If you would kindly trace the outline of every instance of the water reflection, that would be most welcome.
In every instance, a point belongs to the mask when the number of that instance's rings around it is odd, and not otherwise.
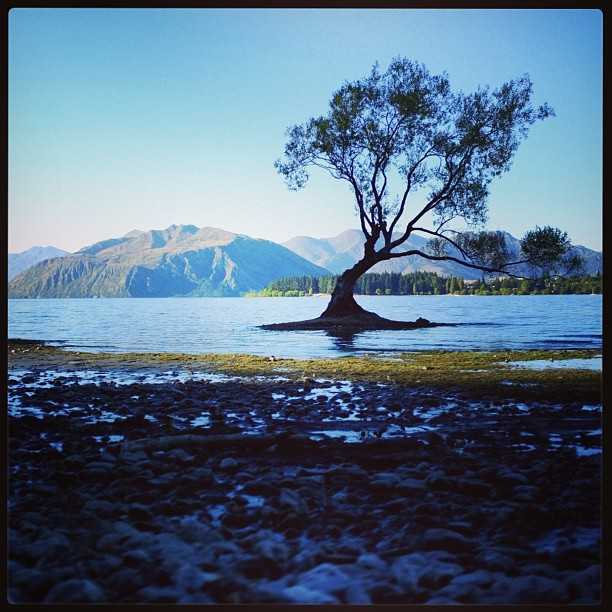
[[[340,352],[347,352],[352,353],[356,351],[355,340],[359,335],[365,333],[363,332],[332,330],[326,330],[325,332],[326,336],[330,338],[335,349]]]

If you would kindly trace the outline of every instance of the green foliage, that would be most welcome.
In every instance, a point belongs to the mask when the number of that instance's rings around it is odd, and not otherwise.
[[[512,265],[531,264],[535,275],[545,272],[577,273],[580,269],[580,257],[568,257],[569,240],[566,233],[551,227],[537,228],[527,233],[521,243],[520,257],[513,261],[501,232],[488,231],[456,233],[452,239],[442,227],[458,218],[472,227],[482,227],[487,219],[487,200],[491,181],[509,170],[516,150],[527,135],[531,125],[555,114],[548,105],[535,106],[532,102],[532,84],[528,74],[506,82],[496,89],[481,87],[471,93],[452,91],[446,74],[435,75],[419,62],[397,57],[383,73],[376,64],[365,78],[345,83],[332,95],[327,113],[289,128],[283,158],[275,161],[275,166],[291,190],[303,188],[313,167],[326,171],[335,179],[345,181],[352,195],[365,239],[364,260],[370,268],[380,261],[407,255],[415,255],[434,260],[450,260],[491,273],[513,272]],[[433,238],[425,251],[411,249],[403,252],[397,250],[414,232],[425,231]],[[427,214],[431,214],[436,231],[420,228],[418,222]],[[415,206],[412,198],[417,189],[424,193],[424,199]],[[415,285],[413,293],[425,292]],[[403,232],[397,232],[400,223],[406,228]],[[412,218],[403,218],[410,211]]]
[[[577,277],[547,276],[535,279],[519,279],[511,277],[499,277],[487,281],[483,278],[475,283],[454,276],[448,277],[440,276],[433,272],[421,271],[407,274],[391,273],[367,273],[358,280],[355,287],[355,294],[364,295],[443,295],[447,294],[464,295],[523,295],[546,294],[583,294],[602,293],[601,275]],[[301,276],[299,277],[285,277],[271,283],[262,291],[246,294],[250,296],[271,297],[300,297],[319,293],[332,294],[338,276],[315,277]]]
[[[446,74],[431,74],[423,64],[397,56],[383,73],[376,64],[366,77],[343,84],[331,97],[327,113],[289,128],[283,157],[274,164],[290,189],[300,189],[307,183],[309,170],[314,167],[328,172],[334,179],[346,181],[356,205],[364,234],[373,248],[381,234],[385,239],[385,249],[403,244],[423,214],[432,212],[436,225],[458,217],[471,224],[480,225],[486,221],[488,185],[496,177],[509,170],[514,154],[533,123],[555,114],[547,104],[537,107],[532,104],[532,83],[527,75],[506,82],[493,91],[484,86],[470,94],[452,90]],[[406,206],[407,198],[418,189],[427,192],[425,204],[421,205],[401,238],[393,239],[393,231],[405,211],[415,208]]]
[[[490,232],[484,231],[479,233],[466,232],[456,235],[456,242],[467,258],[474,263],[479,264],[486,267],[499,269],[509,260],[509,256],[503,232]]]
[[[521,252],[533,267],[538,268],[545,273],[558,271],[562,266],[572,271],[580,270],[581,264],[580,256],[563,257],[568,254],[571,245],[567,233],[549,226],[538,228],[527,232],[521,241]]]

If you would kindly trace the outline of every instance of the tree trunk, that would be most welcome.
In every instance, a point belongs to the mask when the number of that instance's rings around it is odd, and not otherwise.
[[[329,303],[325,311],[321,314],[321,318],[336,318],[366,315],[372,315],[357,304],[354,298],[354,288],[357,281],[363,274],[379,261],[375,258],[364,258],[358,262],[351,268],[347,270],[338,278]]]

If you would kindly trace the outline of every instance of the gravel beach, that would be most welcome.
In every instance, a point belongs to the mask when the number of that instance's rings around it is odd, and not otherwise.
[[[508,397],[387,383],[278,376],[236,376],[183,368],[76,367],[21,359],[18,352],[9,359],[9,599],[15,603],[116,602],[220,603],[598,603],[600,596],[601,405],[595,401],[517,401],[508,385]]]

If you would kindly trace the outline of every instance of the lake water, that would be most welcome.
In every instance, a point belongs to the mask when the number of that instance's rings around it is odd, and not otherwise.
[[[322,331],[265,331],[256,327],[262,324],[306,319],[318,316],[324,309],[329,298],[325,296],[297,298],[235,298],[59,299],[8,300],[8,337],[53,341],[71,350],[122,352],[246,353],[269,356],[306,358],[311,357],[327,357],[368,352],[389,352],[440,349],[464,350],[475,349],[485,350],[549,348],[602,348],[602,295],[566,295],[562,296],[357,296],[357,301],[365,308],[392,319],[412,321],[419,317],[442,323],[461,323],[457,326],[410,330],[367,331],[353,336],[336,337]]]

